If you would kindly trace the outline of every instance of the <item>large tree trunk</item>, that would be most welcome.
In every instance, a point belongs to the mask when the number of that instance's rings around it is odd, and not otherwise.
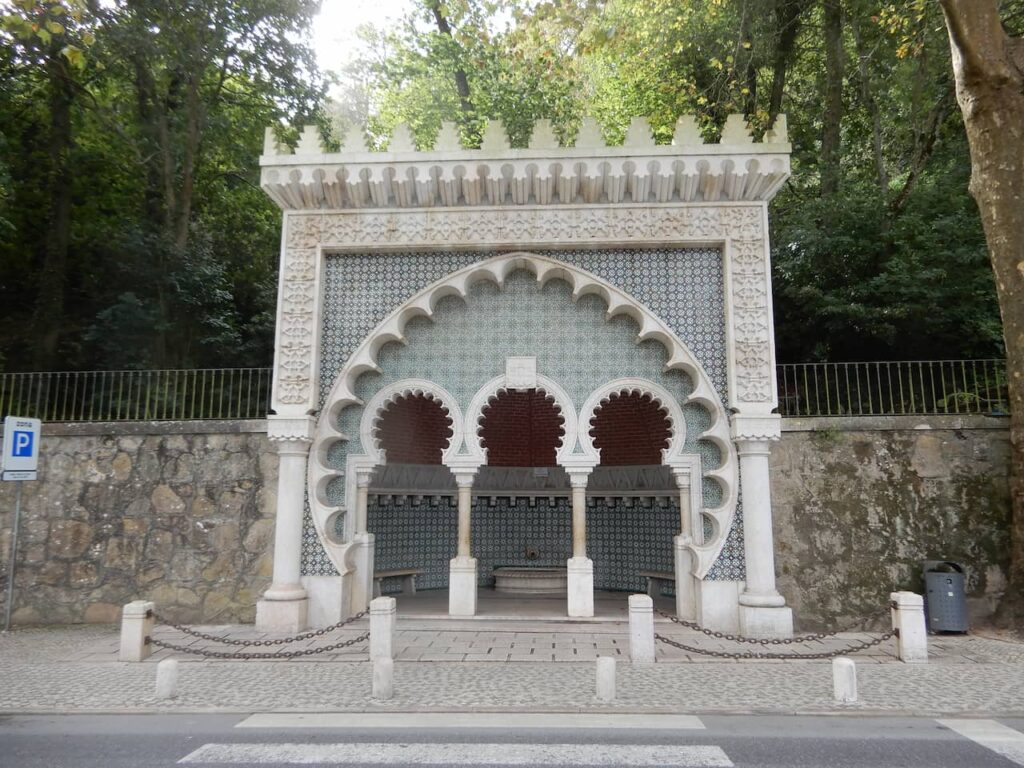
[[[74,95],[70,69],[58,47],[54,47],[46,65],[49,98],[50,118],[48,142],[48,185],[50,202],[47,220],[43,262],[39,277],[40,282],[34,309],[33,323],[35,334],[34,368],[48,371],[56,364],[60,334],[63,327],[67,261],[70,239],[72,204],[72,184],[70,158],[73,138],[71,113]]]
[[[1002,28],[996,0],[941,0],[950,38],[958,98],[964,118],[972,161],[971,192],[979,207],[994,272],[1004,332],[1011,413],[1010,432],[1012,459],[1010,488],[1012,505],[1011,560],[1007,590],[997,615],[1006,624],[1024,625],[1024,151],[1024,39],[1010,38]]]
[[[775,119],[782,109],[782,104],[788,70],[794,54],[796,40],[801,27],[800,18],[804,9],[801,0],[777,0],[775,10],[777,37],[772,66],[772,82],[768,106],[769,124],[774,124]]]
[[[844,52],[842,32],[842,13],[840,0],[823,0],[824,48],[826,68],[825,99],[823,118],[821,158],[819,164],[822,195],[834,195],[839,190],[840,170],[841,123],[843,115]]]
[[[460,107],[464,116],[469,117],[473,114],[473,107],[468,79],[465,69],[460,65],[455,67],[454,76],[456,87],[460,102]],[[428,6],[434,17],[439,32],[454,42],[454,38],[450,24],[444,14],[439,0],[428,0]]]

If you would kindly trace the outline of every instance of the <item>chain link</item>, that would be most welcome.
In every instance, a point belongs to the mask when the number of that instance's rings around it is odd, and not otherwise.
[[[674,623],[699,632],[713,638],[755,645],[788,645],[820,640],[839,635],[853,630],[868,622],[889,614],[890,609],[888,607],[872,615],[860,619],[846,628],[828,632],[816,633],[790,638],[751,638],[740,635],[706,629],[695,622],[684,620],[659,609],[655,609],[656,613]]]
[[[324,653],[355,645],[369,639],[369,633],[365,633],[357,637],[330,645],[317,648],[291,651],[261,652],[248,653],[241,651],[226,652],[196,649],[165,642],[154,638],[149,638],[149,642],[154,646],[184,653],[217,659],[256,660],[263,659],[287,659]]]
[[[154,612],[154,618],[159,624],[168,626],[185,634],[201,639],[226,645],[254,647],[282,645],[322,636],[367,616],[369,612],[365,610],[349,618],[327,627],[287,638],[260,640],[235,640],[195,631],[183,625],[170,622]]]
[[[827,659],[870,648],[878,645],[894,636],[894,632],[888,632],[870,641],[859,641],[847,647],[835,650],[813,653],[779,653],[763,651],[738,651],[734,652],[703,649],[681,643],[655,633],[655,639],[684,651],[720,658],[741,659],[764,659],[797,660]]]

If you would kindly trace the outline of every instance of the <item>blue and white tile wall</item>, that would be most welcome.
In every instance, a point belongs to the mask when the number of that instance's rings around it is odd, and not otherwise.
[[[514,274],[503,290],[488,282],[475,285],[467,303],[453,297],[440,302],[434,320],[416,319],[406,327],[409,346],[387,345],[379,356],[384,375],[369,374],[360,378],[356,392],[366,399],[387,382],[410,376],[428,377],[447,387],[464,406],[483,383],[502,372],[504,357],[511,355],[537,355],[539,371],[559,381],[579,406],[593,388],[612,378],[637,375],[661,382],[681,400],[693,386],[682,373],[661,374],[665,351],[655,342],[634,345],[635,325],[625,316],[605,322],[603,301],[590,295],[572,304],[567,285],[557,280],[540,289],[530,274]],[[633,295],[671,326],[699,359],[723,398],[726,390],[725,335],[721,255],[717,248],[619,251],[561,251],[550,255],[595,273]],[[450,273],[488,257],[482,253],[411,253],[382,255],[333,255],[326,258],[320,387],[321,405],[346,359],[380,321],[419,290]],[[742,523],[739,512],[722,554],[708,578],[743,579]],[[320,544],[307,513],[303,551],[303,573],[330,576],[334,571]],[[692,405],[685,410],[689,434],[699,434],[710,415]],[[348,434],[358,434],[359,408],[344,409],[339,427]],[[721,463],[716,447],[702,442],[689,447],[702,453],[706,468]],[[360,448],[357,444],[336,444],[330,455],[331,464],[342,468],[347,454]],[[704,487],[706,505],[716,505],[721,495],[718,485],[708,480]],[[331,485],[329,495],[338,500],[343,492],[343,479]]]
[[[645,570],[673,572],[672,538],[679,521],[678,503],[672,498],[615,500],[593,499],[587,503],[587,550],[594,563],[595,588],[601,590],[645,591],[647,581],[638,574]],[[481,497],[473,500],[472,552],[478,561],[479,585],[494,585],[493,569],[504,566],[564,567],[571,554],[571,501],[565,498],[518,499]],[[420,568],[424,573],[416,579],[419,589],[447,588],[449,563],[456,545],[457,508],[448,498],[425,497],[416,502],[412,497],[372,497],[368,512],[368,529],[375,534],[376,569]]]

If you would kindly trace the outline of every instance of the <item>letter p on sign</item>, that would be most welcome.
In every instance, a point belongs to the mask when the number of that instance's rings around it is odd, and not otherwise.
[[[26,431],[14,431],[14,436],[13,457],[29,457],[32,455],[33,433]]]

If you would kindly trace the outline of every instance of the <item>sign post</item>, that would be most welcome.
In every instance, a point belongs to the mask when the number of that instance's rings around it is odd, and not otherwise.
[[[37,480],[38,467],[39,438],[42,424],[39,419],[8,416],[4,421],[3,451],[0,466],[3,481],[16,481],[15,505],[8,570],[5,612],[4,632],[9,631],[13,600],[13,594],[22,490],[22,481],[27,480]]]

